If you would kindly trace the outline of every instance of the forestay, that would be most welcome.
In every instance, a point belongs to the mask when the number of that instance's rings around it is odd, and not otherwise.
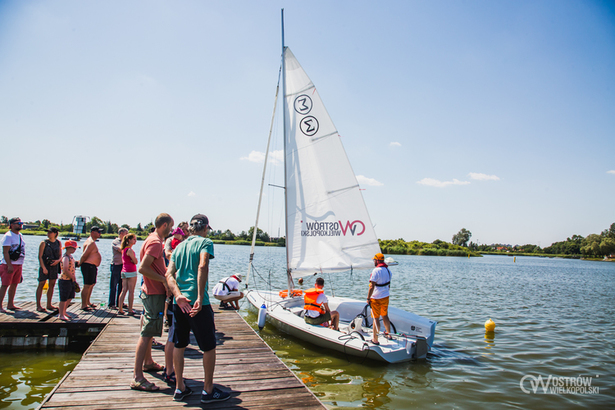
[[[293,277],[305,276],[309,273],[373,268],[372,256],[381,251],[357,181],[336,129],[323,104],[315,87],[290,50],[286,48],[284,53],[285,75],[285,121],[287,236],[288,267]]]

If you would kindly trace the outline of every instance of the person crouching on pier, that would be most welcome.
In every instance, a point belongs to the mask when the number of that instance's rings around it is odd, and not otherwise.
[[[239,284],[242,280],[242,274],[235,274],[233,275],[222,279],[214,286],[213,293],[215,298],[221,301],[220,305],[219,307],[224,309],[228,308],[232,308],[239,311],[239,306],[238,301],[244,297],[243,293],[239,291]]]
[[[65,321],[69,321],[70,317],[67,316],[66,311],[72,300],[75,296],[75,285],[76,281],[75,270],[75,262],[72,254],[77,250],[77,242],[69,239],[65,244],[65,253],[62,259],[62,272],[59,279],[59,287],[60,300],[59,307],[59,319]]]

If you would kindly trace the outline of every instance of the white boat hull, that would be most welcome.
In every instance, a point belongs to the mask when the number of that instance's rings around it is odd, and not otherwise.
[[[396,331],[392,340],[388,340],[381,334],[378,340],[381,345],[375,345],[370,342],[372,335],[372,329],[360,325],[353,320],[365,308],[365,302],[353,299],[328,296],[330,309],[338,311],[340,315],[340,332],[321,326],[315,326],[306,323],[301,315],[303,308],[303,297],[287,298],[283,299],[276,292],[249,290],[246,296],[251,306],[258,310],[264,303],[267,309],[267,321],[283,332],[321,347],[338,351],[350,355],[393,363],[408,361],[418,359],[424,359],[433,344],[436,322],[396,308],[389,307],[389,318]],[[385,330],[381,323],[381,331]]]

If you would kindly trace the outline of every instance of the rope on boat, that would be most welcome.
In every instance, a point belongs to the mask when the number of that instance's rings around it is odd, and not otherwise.
[[[346,340],[343,345],[344,350],[344,354],[346,358],[348,363],[350,363],[349,355],[346,351],[346,347],[347,343],[355,339],[359,339],[355,336],[353,336],[354,333],[358,334],[363,341],[363,345],[361,351],[366,351],[365,355],[359,364],[363,364],[369,354],[370,348],[365,339],[361,333],[357,331],[352,331],[351,333],[345,334],[338,337],[338,340],[343,341],[341,340]]]

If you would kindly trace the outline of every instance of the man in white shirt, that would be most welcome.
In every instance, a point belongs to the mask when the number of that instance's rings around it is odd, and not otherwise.
[[[14,305],[14,301],[17,285],[22,281],[22,267],[25,257],[25,243],[20,232],[24,223],[18,218],[10,218],[9,225],[10,230],[6,232],[1,241],[2,251],[2,255],[0,259],[0,275],[1,279],[0,296],[0,312],[4,312],[3,305],[4,298],[8,290],[9,296],[7,306],[8,310],[17,310],[20,308]]]
[[[391,273],[384,261],[384,255],[378,252],[373,258],[375,267],[370,276],[369,283],[369,288],[367,302],[371,307],[373,322],[373,337],[371,341],[374,345],[379,345],[378,339],[378,335],[380,328],[380,318],[381,316],[385,327],[384,337],[388,339],[393,338],[390,334],[390,322],[388,316],[388,311],[391,277]]]
[[[239,306],[238,301],[244,297],[243,293],[239,291],[239,284],[242,280],[242,274],[235,274],[231,276],[224,278],[217,283],[213,289],[213,293],[215,298],[221,301],[220,308],[228,308],[230,302],[230,307],[236,310],[239,310]]]

